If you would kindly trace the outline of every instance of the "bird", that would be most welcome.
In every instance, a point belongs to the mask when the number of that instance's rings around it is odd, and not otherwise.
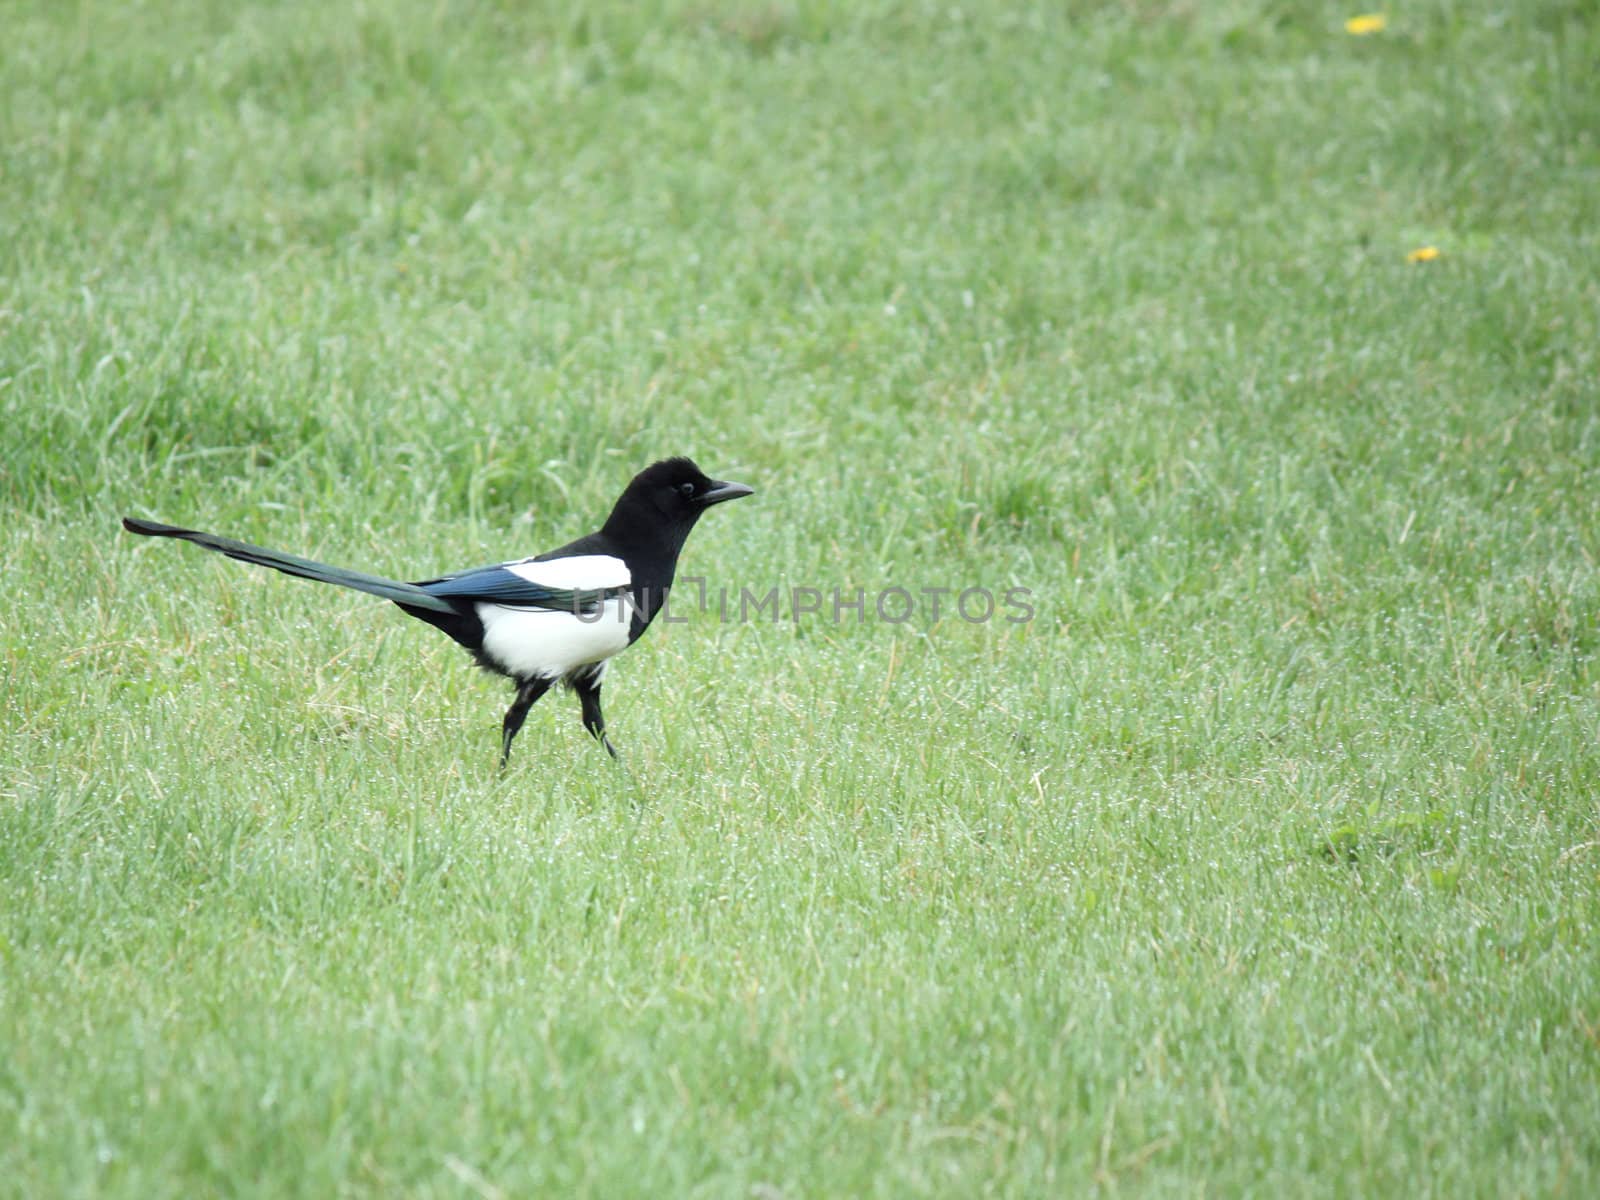
[[[326,564],[209,533],[125,515],[121,524],[130,533],[183,540],[236,559],[302,578],[361,591],[390,600],[403,611],[438,628],[470,652],[480,666],[512,680],[516,694],[502,721],[500,767],[506,768],[512,745],[531,707],[557,682],[577,694],[583,726],[615,760],[619,757],[607,734],[601,706],[601,685],[610,659],[637,640],[665,605],[685,541],[706,509],[754,493],[749,485],[709,478],[690,458],[680,456],[659,460],[632,477],[600,529],[545,553],[410,583]]]

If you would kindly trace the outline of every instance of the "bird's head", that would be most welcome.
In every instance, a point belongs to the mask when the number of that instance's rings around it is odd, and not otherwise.
[[[628,540],[657,531],[675,533],[679,545],[702,513],[712,505],[753,494],[753,489],[740,483],[711,479],[688,457],[673,457],[656,462],[635,476],[618,501],[604,529],[608,536]]]

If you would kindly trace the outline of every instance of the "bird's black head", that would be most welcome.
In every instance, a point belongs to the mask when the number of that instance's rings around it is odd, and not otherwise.
[[[743,484],[711,479],[688,457],[673,457],[656,462],[634,477],[613,509],[603,531],[609,538],[625,543],[643,540],[666,541],[674,555],[701,514],[712,505],[752,494],[753,489]]]

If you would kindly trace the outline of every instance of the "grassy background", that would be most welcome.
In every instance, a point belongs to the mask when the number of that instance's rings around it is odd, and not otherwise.
[[[1029,1195],[1099,1192],[1587,1196],[1600,1190],[1600,628],[1600,144],[1600,21],[1578,0],[1397,4],[1384,34],[1347,37],[1341,9],[1296,0],[1044,5],[617,3],[37,3],[7,6],[0,161],[0,672],[0,1194],[27,1196]],[[690,622],[658,629],[613,668],[608,711],[625,770],[588,742],[567,696],[538,706],[504,777],[493,769],[505,687],[385,605],[118,534],[119,512],[142,512],[405,578],[526,553],[585,532],[639,465],[679,451],[761,493],[704,521],[682,565],[719,587],[1029,587],[1034,622]]]

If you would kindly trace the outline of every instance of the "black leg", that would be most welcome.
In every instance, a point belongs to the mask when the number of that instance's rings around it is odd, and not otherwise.
[[[509,758],[509,751],[513,740],[523,724],[529,709],[551,687],[551,682],[540,678],[534,678],[520,682],[514,702],[504,717],[501,768],[505,767]]]
[[[605,747],[613,759],[620,757],[605,734],[600,698],[601,682],[593,677],[572,682],[580,702],[584,727]]]

